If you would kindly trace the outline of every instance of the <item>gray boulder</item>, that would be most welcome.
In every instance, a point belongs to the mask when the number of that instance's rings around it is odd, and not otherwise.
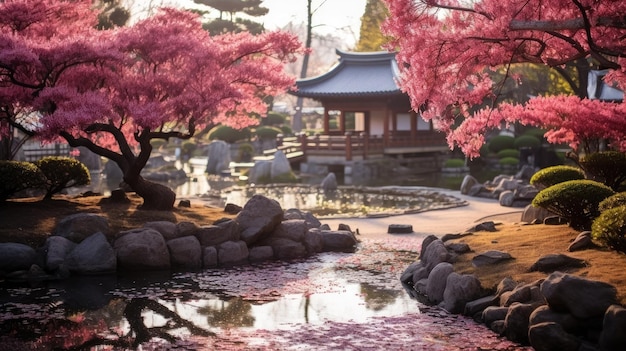
[[[616,288],[609,284],[604,282],[589,280],[573,275],[560,272],[554,272],[547,277],[545,281],[541,284],[541,292],[544,296],[550,308],[557,312],[566,313],[570,313],[577,318],[584,319],[603,316],[606,310],[612,305],[617,303],[617,292]]]
[[[544,323],[535,324],[530,327],[528,331],[528,337],[530,345],[537,351],[552,351],[556,350],[563,351],[580,351],[581,341],[573,335],[566,332],[559,323],[552,322],[542,322]]]
[[[206,169],[206,173],[211,174],[220,174],[224,171],[229,169],[231,161],[232,161],[230,151],[230,145],[223,141],[219,140],[215,140],[210,143],[208,147],[208,157]]]
[[[537,324],[549,322],[553,322],[559,324],[562,328],[564,330],[569,333],[578,334],[583,329],[582,325],[579,320],[569,313],[559,313],[554,311],[550,309],[548,305],[544,305],[536,308],[530,316],[529,319],[529,324],[532,326]]]
[[[280,223],[271,234],[272,237],[283,238],[289,239],[298,242],[303,242],[308,229],[306,222],[302,219],[294,219],[290,220],[285,220]]]
[[[299,210],[299,209],[292,208],[284,211],[284,219],[287,220],[296,219],[300,219],[305,220],[306,224],[309,229],[319,228],[322,224],[311,212]]]
[[[489,251],[485,252],[473,257],[472,262],[473,267],[480,267],[484,266],[489,265],[499,264],[513,259],[513,257],[508,253],[500,251],[494,250]]]
[[[259,182],[260,179],[271,179],[271,174],[272,162],[267,160],[261,160],[255,162],[253,167],[249,170],[248,175],[248,182],[253,184]]]
[[[490,328],[492,323],[499,320],[504,321],[508,313],[509,307],[495,306],[491,306],[484,309],[482,315],[482,319],[485,324]]]
[[[611,305],[607,310],[604,316],[602,334],[601,332],[599,343],[601,350],[626,350],[626,308],[618,305]]]
[[[535,224],[543,223],[545,219],[550,217],[555,216],[555,214],[542,207],[536,207],[532,205],[527,205],[524,209],[521,218],[521,222],[532,223],[537,223]]]
[[[463,180],[461,184],[460,189],[461,194],[465,195],[469,195],[472,188],[476,185],[480,185],[477,179],[474,177],[470,175],[466,175]]]
[[[291,165],[285,154],[282,150],[279,150],[274,153],[274,157],[271,163],[270,173],[271,179],[276,179],[279,177],[292,173]]]
[[[202,254],[203,268],[213,268],[218,266],[218,255],[217,248],[213,246],[209,246],[202,249]]]
[[[202,268],[202,251],[199,240],[194,236],[188,236],[170,240],[166,243],[169,250],[171,265],[174,268],[196,270]]]
[[[36,251],[31,247],[27,245],[18,243],[0,243],[0,271],[7,272],[11,272],[21,270],[28,270],[32,265],[36,263],[37,257]]]
[[[429,273],[434,267],[440,263],[450,261],[451,256],[446,248],[444,243],[440,240],[435,240],[429,244],[421,258],[421,260]]]
[[[322,235],[320,231],[316,229],[311,229],[307,231],[304,237],[303,243],[309,255],[315,254],[323,251],[324,245],[323,247]]]
[[[349,252],[353,250],[357,242],[356,238],[352,232],[348,231],[342,231],[339,230],[335,231],[320,231],[321,236],[323,251]]]
[[[274,258],[274,252],[272,246],[256,246],[249,249],[249,262],[261,262],[271,260]]]
[[[324,192],[325,191],[337,190],[338,186],[337,178],[336,177],[335,173],[331,172],[322,180],[320,186]]]
[[[573,252],[587,249],[595,247],[595,245],[592,240],[591,231],[582,231],[568,247],[568,252]]]
[[[274,258],[281,260],[287,260],[306,257],[308,253],[306,247],[301,243],[290,239],[284,238],[280,238],[272,237],[265,243],[273,248]]]
[[[187,221],[182,221],[177,223],[176,222],[176,227],[177,233],[176,237],[183,237],[193,235],[198,231],[199,227],[196,223]]]
[[[241,234],[240,238],[247,244],[250,245],[273,232],[283,219],[283,211],[280,205],[276,200],[270,199],[262,195],[254,195],[244,206],[242,210],[235,219],[239,225]]]
[[[195,231],[195,236],[198,240],[202,247],[209,246],[216,246],[222,243],[229,241],[237,241],[240,239],[238,231],[224,229],[224,227],[219,225],[200,226],[196,232]]]
[[[171,266],[169,251],[162,235],[156,230],[149,228],[138,228],[140,229],[121,233],[115,241],[113,247],[116,253],[118,262],[118,267],[123,270],[169,270]]]
[[[44,251],[46,254],[46,268],[50,271],[54,271],[58,269],[65,261],[68,254],[75,248],[77,244],[70,240],[60,236],[51,236],[46,239],[44,247]]]
[[[500,193],[498,198],[499,202],[500,205],[506,207],[511,207],[514,205],[515,199],[515,195],[513,191],[511,190],[505,190]]]
[[[505,319],[505,334],[508,339],[523,344],[527,344],[528,340],[529,318],[535,307],[530,304],[516,303],[509,307],[509,310]]]
[[[531,272],[535,271],[544,272],[548,273],[556,270],[568,268],[578,268],[585,267],[586,263],[584,260],[575,258],[562,254],[551,254],[540,257],[530,268]]]
[[[234,265],[247,263],[248,259],[249,251],[247,246],[244,241],[229,241],[221,244],[217,247],[218,255],[218,261],[219,265]]]
[[[91,213],[77,213],[61,219],[51,234],[64,237],[74,242],[79,243],[86,238],[98,232],[109,233],[109,225],[108,221],[105,217]]]
[[[442,306],[447,311],[454,314],[458,314],[463,312],[467,302],[474,300],[480,297],[482,292],[480,281],[475,276],[466,274],[464,276],[454,272],[448,275],[444,292]]]
[[[446,287],[446,282],[448,277],[454,270],[452,264],[447,262],[442,262],[435,266],[430,273],[428,277],[426,288],[426,295],[431,303],[437,304],[441,302],[443,299],[444,292]]]
[[[152,221],[144,224],[144,228],[151,228],[157,231],[163,236],[166,241],[180,237],[177,228],[177,224],[169,221]]]
[[[81,274],[95,274],[115,272],[117,267],[117,261],[115,253],[104,234],[100,232],[90,236],[79,243],[68,255],[66,259],[66,264],[69,270]]]

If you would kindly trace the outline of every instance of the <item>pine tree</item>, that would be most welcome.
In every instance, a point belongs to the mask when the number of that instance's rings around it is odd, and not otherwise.
[[[204,24],[204,29],[209,31],[213,35],[218,34],[229,33],[248,32],[252,34],[258,34],[264,31],[263,25],[248,18],[238,16],[243,15],[250,17],[258,17],[263,16],[268,13],[269,9],[262,6],[263,0],[194,0],[195,3],[205,5],[219,11],[220,14],[218,18]]]
[[[380,26],[382,23],[389,15],[388,11],[382,0],[368,0],[366,4],[365,11],[361,18],[360,37],[355,50],[360,52],[371,51],[377,51],[382,50],[382,46],[389,40],[381,33]]]

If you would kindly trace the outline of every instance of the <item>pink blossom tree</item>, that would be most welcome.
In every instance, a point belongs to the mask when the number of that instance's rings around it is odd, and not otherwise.
[[[159,14],[128,27],[102,31],[95,30],[95,22],[59,25],[59,31],[68,31],[68,37],[54,35],[47,42],[26,33],[17,33],[7,42],[23,43],[25,59],[17,60],[0,56],[0,63],[7,91],[25,91],[21,98],[2,102],[11,106],[22,106],[38,113],[37,127],[30,132],[45,141],[63,138],[72,146],[82,146],[115,162],[122,169],[124,181],[144,200],[143,208],[169,210],[175,202],[175,193],[167,187],[147,181],[139,174],[149,159],[152,149],[150,141],[156,139],[191,138],[198,129],[217,124],[242,127],[256,123],[255,115],[265,115],[267,108],[263,98],[285,91],[293,85],[294,78],[283,73],[283,64],[293,59],[293,54],[300,50],[300,44],[292,35],[273,31],[256,37],[246,33],[211,37],[202,27],[197,16],[189,12],[164,8]],[[24,3],[27,8],[37,7],[38,1],[16,0],[12,3]],[[89,1],[81,1],[82,13],[90,14]],[[77,5],[77,2],[51,1],[56,6]],[[46,62],[42,58],[44,53],[50,53]],[[42,16],[41,22],[53,20]]]
[[[397,56],[402,75],[401,86],[409,94],[414,110],[423,110],[423,116],[434,121],[435,126],[446,133],[450,147],[459,146],[467,156],[476,157],[488,131],[513,123],[518,123],[548,129],[546,136],[549,142],[570,144],[574,151],[597,151],[599,140],[607,140],[611,148],[626,151],[626,107],[622,104],[586,99],[587,74],[591,68],[611,69],[611,73],[605,78],[607,84],[615,84],[623,90],[626,86],[626,1],[564,0],[486,0],[471,2],[451,0],[386,0],[391,15],[383,27],[386,33],[394,38],[390,48],[400,51]],[[507,67],[517,63],[532,63],[552,67],[569,82],[577,96],[545,96],[532,99],[524,105],[499,102],[499,91],[505,82],[492,80],[488,72]],[[575,66],[577,74],[572,76],[564,65]],[[505,79],[517,78],[504,74]]]

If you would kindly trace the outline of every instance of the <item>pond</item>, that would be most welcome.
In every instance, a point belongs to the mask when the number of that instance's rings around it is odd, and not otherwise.
[[[388,240],[363,240],[355,253],[326,253],[308,259],[289,262],[270,262],[264,264],[198,272],[133,276],[83,277],[69,280],[25,287],[3,285],[0,289],[0,350],[234,350],[464,350],[522,350],[520,346],[498,337],[483,326],[466,317],[448,315],[439,309],[423,305],[409,296],[399,282],[399,274],[416,256],[420,246],[419,240],[396,237]]]

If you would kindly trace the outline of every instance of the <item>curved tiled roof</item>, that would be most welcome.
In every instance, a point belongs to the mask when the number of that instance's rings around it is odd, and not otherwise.
[[[336,50],[340,61],[327,72],[316,77],[301,79],[297,80],[296,85],[298,90],[289,93],[298,96],[311,98],[334,97],[367,97],[396,95],[402,93],[396,82],[399,72],[395,58],[395,53],[382,52],[354,53]]]

